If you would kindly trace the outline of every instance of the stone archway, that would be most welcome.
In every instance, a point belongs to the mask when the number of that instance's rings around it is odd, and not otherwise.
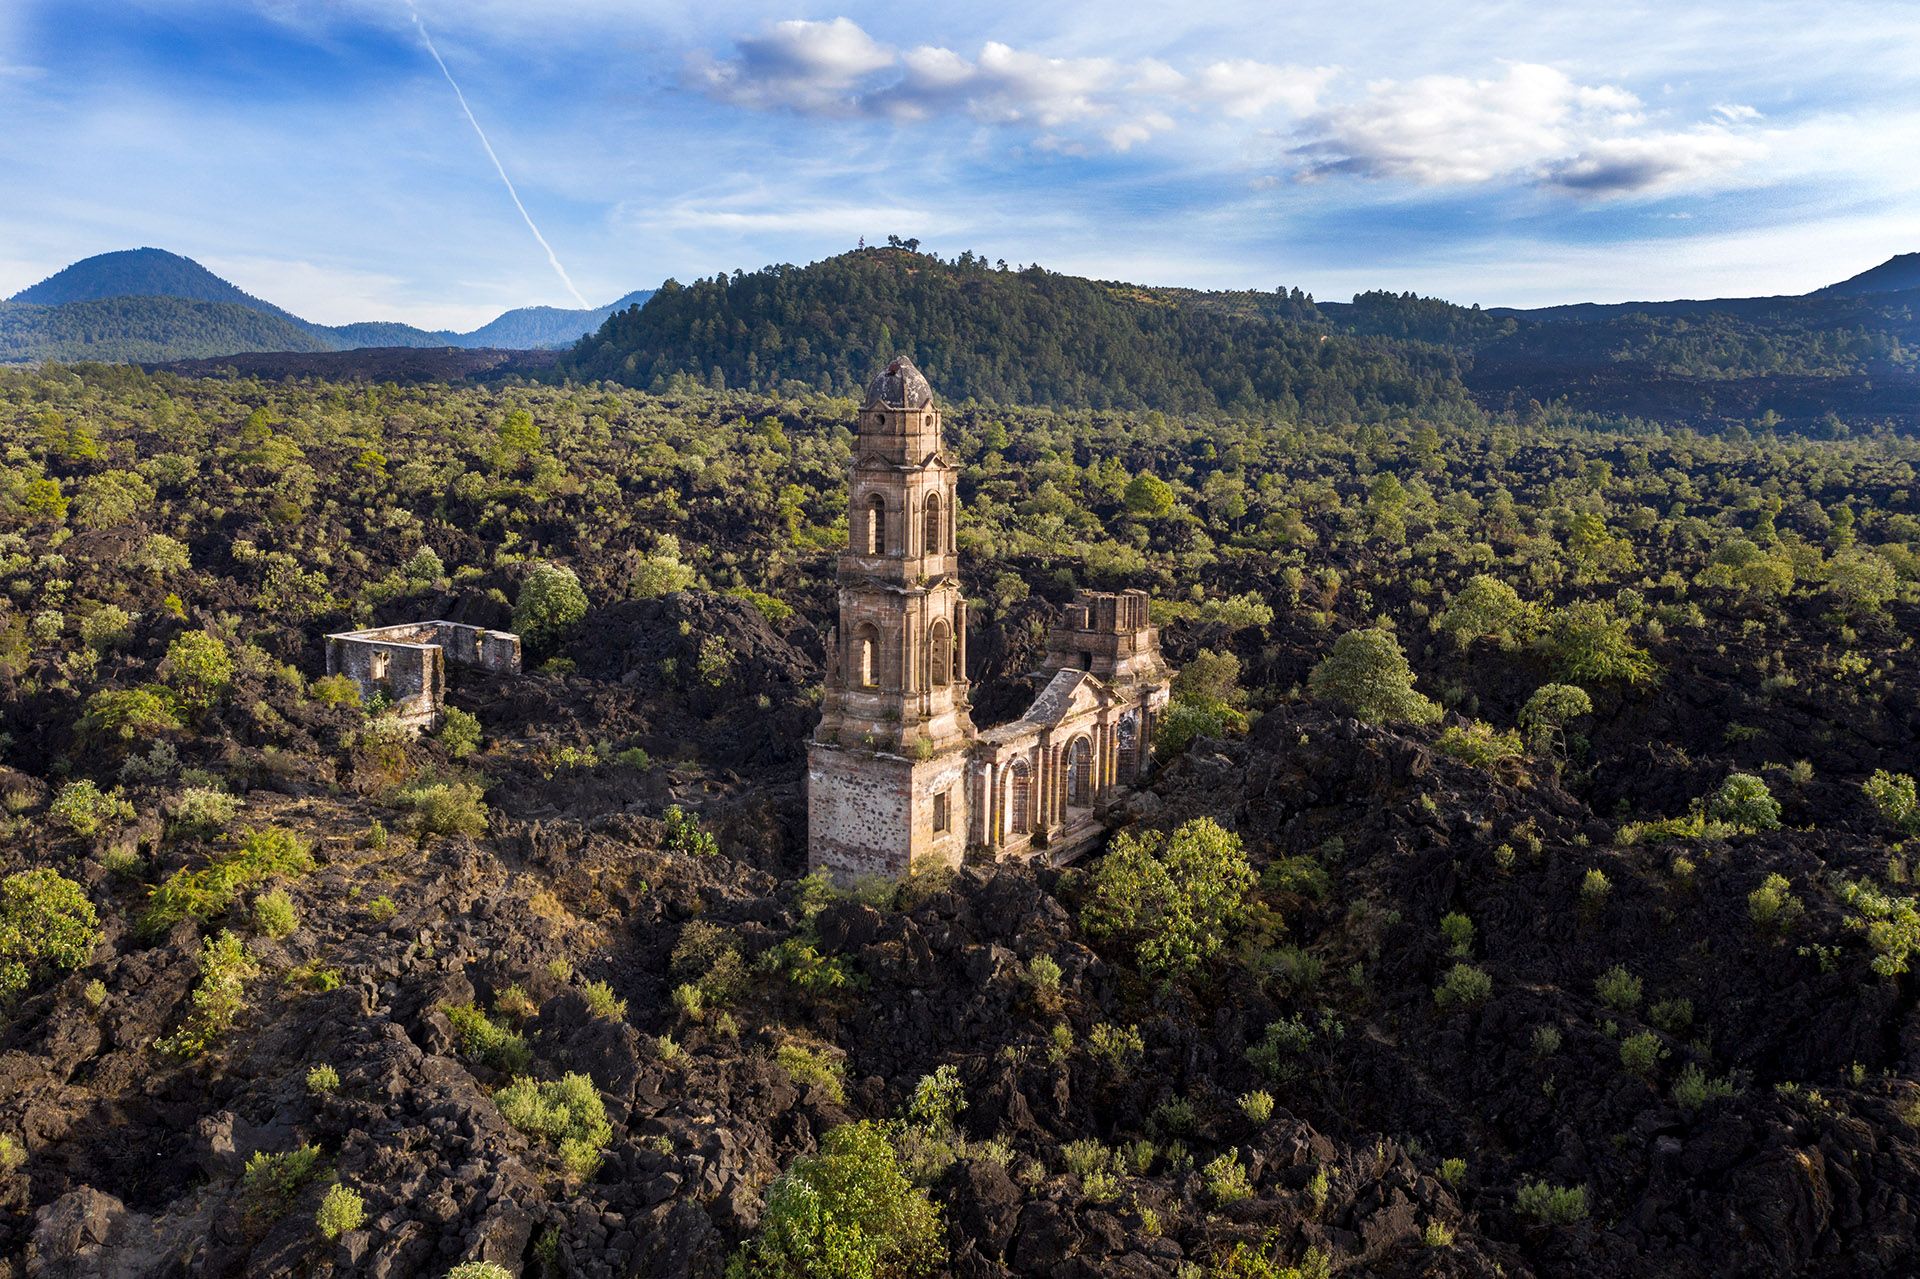
[[[1010,835],[1025,835],[1031,831],[1032,799],[1032,774],[1026,760],[1016,760],[1008,770],[1008,798]]]
[[[1092,806],[1094,789],[1093,780],[1093,754],[1090,739],[1083,735],[1074,739],[1067,748],[1065,766],[1066,800],[1068,807],[1087,808]]]

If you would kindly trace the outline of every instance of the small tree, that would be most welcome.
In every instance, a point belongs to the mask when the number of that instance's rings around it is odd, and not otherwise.
[[[1093,873],[1093,891],[1082,911],[1082,925],[1095,937],[1118,937],[1132,944],[1142,971],[1168,979],[1190,975],[1225,947],[1230,933],[1245,923],[1249,912],[1247,895],[1256,880],[1238,836],[1205,817],[1182,824],[1170,838],[1163,832],[1123,832]]]
[[[1771,830],[1780,827],[1780,806],[1763,780],[1754,775],[1736,772],[1729,775],[1719,788],[1707,801],[1708,816],[1750,831]]]
[[[207,631],[193,631],[179,635],[171,642],[159,669],[162,679],[173,688],[183,705],[197,711],[212,706],[231,683],[234,671],[232,657],[225,643]]]
[[[0,880],[0,1003],[24,993],[34,976],[47,970],[71,970],[86,962],[101,939],[97,914],[80,885],[47,868],[23,871]]]
[[[914,1186],[904,1174],[887,1125],[865,1120],[830,1130],[822,1139],[818,1154],[798,1159],[771,1187],[758,1232],[743,1244],[728,1263],[727,1279],[836,1279],[859,1276],[875,1279],[912,1279],[937,1273],[945,1261],[939,1214],[924,1190]]]
[[[1492,639],[1502,648],[1512,648],[1523,639],[1530,610],[1510,584],[1489,575],[1476,575],[1453,597],[1444,611],[1434,620],[1433,630],[1451,636],[1459,648],[1464,650],[1480,639]]]
[[[1537,688],[1520,711],[1519,720],[1530,749],[1553,760],[1557,764],[1566,758],[1566,726],[1575,719],[1593,712],[1593,704],[1587,692],[1575,685],[1552,683]]]
[[[521,587],[513,612],[513,626],[529,643],[545,645],[558,640],[586,615],[588,601],[572,568],[540,561],[534,565]]]
[[[1341,704],[1365,723],[1406,722],[1426,725],[1440,718],[1441,707],[1414,689],[1414,674],[1396,638],[1385,629],[1371,628],[1344,633],[1335,643],[1331,652],[1311,672],[1308,685],[1314,694]]]
[[[1175,493],[1171,486],[1156,476],[1144,472],[1132,478],[1125,488],[1123,500],[1125,508],[1130,514],[1156,519],[1169,514],[1175,506]]]

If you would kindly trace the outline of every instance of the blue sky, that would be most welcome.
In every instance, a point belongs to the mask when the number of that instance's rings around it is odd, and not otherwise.
[[[1880,3],[1472,3],[1282,0],[1253,4],[834,4],[824,8],[679,0],[416,0],[419,15],[537,226],[577,289],[596,304],[664,279],[818,258],[889,234],[1100,277],[1211,287],[1301,286],[1326,299],[1384,286],[1490,305],[1803,291],[1920,246],[1920,4]],[[467,327],[515,304],[573,305],[571,293],[520,215],[402,0],[4,0],[0,24],[0,297],[90,253],[149,244],[191,255],[245,288],[318,321],[393,319]]]

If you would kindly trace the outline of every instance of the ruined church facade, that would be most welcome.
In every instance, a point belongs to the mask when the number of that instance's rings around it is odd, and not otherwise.
[[[971,723],[966,669],[967,613],[956,556],[957,470],[942,448],[940,414],[928,382],[908,359],[898,357],[872,379],[860,410],[849,478],[849,544],[837,563],[839,623],[830,633],[822,719],[808,751],[809,864],[843,879],[871,875],[897,877],[924,858],[957,865],[965,856],[1061,855],[1098,838],[1102,805],[1144,772],[1154,725],[1169,699],[1169,677],[1143,591],[1080,594],[1050,630],[1038,695],[1022,718],[983,732]]]

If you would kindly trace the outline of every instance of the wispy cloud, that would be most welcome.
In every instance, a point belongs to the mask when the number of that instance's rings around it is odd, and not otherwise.
[[[945,46],[924,44],[902,50],[882,43],[857,24],[843,16],[829,21],[787,20],[736,40],[730,57],[698,51],[688,59],[686,83],[733,106],[820,116],[873,117],[912,122],[953,115],[991,126],[1024,128],[1042,148],[1065,150],[1106,149],[1120,153],[1172,128],[1182,112],[1202,111],[1248,120],[1278,109],[1296,113],[1311,109],[1332,69],[1280,66],[1247,59],[1220,60],[1185,72],[1157,59],[1053,56],[989,39],[972,58]]]
[[[1359,97],[1305,122],[1306,139],[1293,147],[1297,176],[1307,179],[1346,175],[1438,186],[1520,181],[1587,195],[1641,194],[1710,179],[1766,154],[1764,142],[1741,128],[1759,116],[1751,107],[1721,106],[1711,120],[1677,130],[1656,125],[1638,96],[1617,85],[1583,85],[1553,66],[1513,62],[1500,77],[1481,79],[1434,75],[1403,81],[1376,81]]]

